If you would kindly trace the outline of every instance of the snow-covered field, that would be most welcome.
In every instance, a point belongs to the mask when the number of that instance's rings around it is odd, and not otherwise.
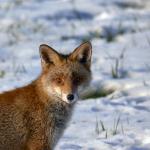
[[[150,0],[62,0],[0,0],[0,92],[27,84],[32,80],[37,77],[40,72],[40,63],[38,47],[41,43],[46,43],[60,51],[66,53],[71,51],[83,41],[90,40],[93,46],[93,60],[92,65],[93,79],[90,86],[84,93],[89,93],[94,91],[95,95],[100,94],[107,93],[107,96],[99,98],[93,98],[78,102],[72,119],[64,135],[58,144],[55,150],[150,150]]]

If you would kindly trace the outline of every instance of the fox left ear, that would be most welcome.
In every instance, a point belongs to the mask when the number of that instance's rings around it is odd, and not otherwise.
[[[70,56],[71,59],[79,62],[82,64],[87,65],[85,66],[90,67],[91,62],[92,50],[92,46],[90,42],[86,42],[82,44],[73,51]]]
[[[50,66],[51,65],[57,65],[58,64],[60,60],[60,56],[58,52],[51,47],[45,44],[41,44],[43,45],[40,45],[39,49],[41,58],[41,62],[43,69],[44,69]]]

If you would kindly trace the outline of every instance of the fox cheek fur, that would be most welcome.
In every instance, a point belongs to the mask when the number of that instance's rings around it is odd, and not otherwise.
[[[40,52],[42,68],[42,71],[39,77],[31,83],[23,87],[15,89],[11,91],[5,92],[0,94],[0,150],[53,150],[58,141],[67,125],[71,117],[72,112],[75,105],[74,104],[78,98],[77,95],[79,87],[83,86],[89,83],[91,78],[91,73],[90,69],[91,63],[92,48],[90,43],[87,42],[82,44],[78,47],[71,53],[67,55],[60,54],[52,48],[45,44],[40,46]]]

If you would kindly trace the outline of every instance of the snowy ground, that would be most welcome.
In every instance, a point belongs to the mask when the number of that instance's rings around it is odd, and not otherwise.
[[[41,43],[46,43],[60,51],[66,53],[71,51],[83,41],[90,40],[93,45],[93,61],[92,65],[93,79],[88,91],[96,90],[97,92],[104,91],[115,91],[103,98],[90,99],[78,102],[73,118],[66,131],[55,150],[150,150],[150,0],[59,0],[0,0],[0,89],[1,92],[12,88],[21,86],[28,83],[32,80],[37,77],[40,72],[40,63],[38,47]]]

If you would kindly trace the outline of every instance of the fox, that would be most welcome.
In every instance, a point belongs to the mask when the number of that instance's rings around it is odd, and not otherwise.
[[[46,44],[40,45],[39,49],[41,61],[41,72],[39,76],[33,81],[27,85],[8,91],[0,93],[0,150],[53,150],[56,146],[63,133],[67,126],[70,120],[76,103],[79,98],[80,89],[86,87],[90,82],[92,74],[91,71],[91,66],[92,46],[90,42],[85,42],[80,45],[71,53],[67,54],[63,54],[58,52],[54,49]]]

